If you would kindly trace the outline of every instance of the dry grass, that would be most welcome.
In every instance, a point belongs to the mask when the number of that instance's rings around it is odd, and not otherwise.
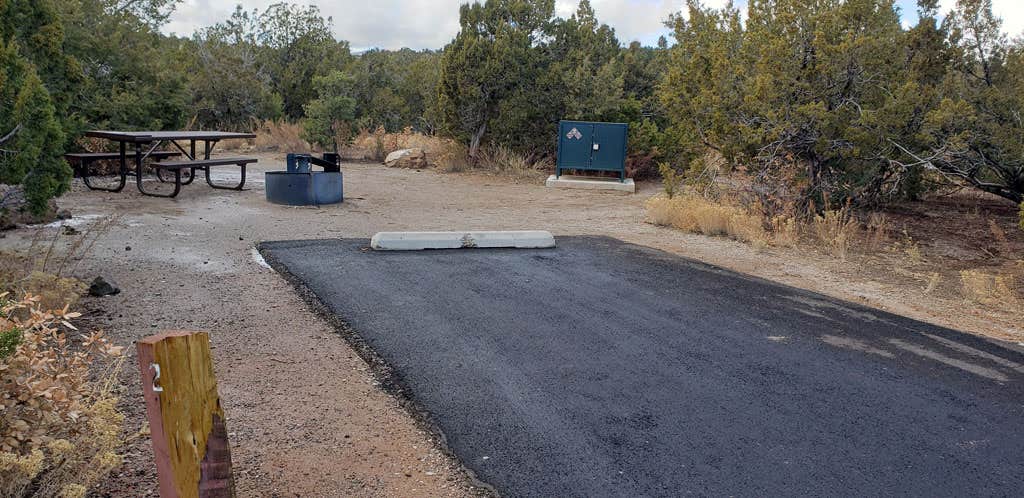
[[[938,286],[941,281],[941,274],[938,272],[932,272],[929,276],[924,291],[925,294],[931,294]]]
[[[809,223],[809,232],[814,240],[822,247],[826,248],[833,256],[845,261],[849,254],[851,245],[861,237],[861,226],[850,208],[847,206],[837,210],[826,210],[823,214],[814,216]]]
[[[809,244],[823,249],[839,260],[846,260],[854,246],[873,241],[878,244],[887,239],[890,228],[884,217],[876,217],[871,220],[866,230],[854,215],[851,208],[828,210],[803,223],[793,216],[779,215],[767,220],[763,212],[756,206],[748,208],[696,194],[692,192],[678,193],[671,198],[666,195],[653,197],[646,204],[647,221],[660,226],[671,226],[685,231],[712,236],[723,236],[751,244],[757,249],[768,246],[783,247],[797,247],[803,244]]]
[[[551,166],[545,163],[531,163],[527,157],[505,146],[496,146],[492,145],[480,149],[474,169],[515,179],[524,180],[541,178]]]
[[[467,147],[461,143],[451,139],[419,133],[408,128],[398,133],[388,133],[381,128],[371,132],[363,129],[354,139],[351,146],[346,148],[343,153],[348,159],[382,162],[389,153],[404,149],[421,149],[425,152],[428,165],[441,171],[454,173],[472,170],[509,177],[516,180],[534,179],[542,176],[546,170],[552,167],[549,163],[531,163],[527,157],[503,146],[482,147],[475,162],[469,157]]]
[[[450,173],[456,173],[466,171],[472,168],[472,162],[466,146],[456,141],[450,141],[447,145],[439,148],[440,151],[428,156],[428,162],[432,162],[440,171]]]
[[[875,251],[883,249],[892,237],[892,224],[888,218],[884,213],[873,212],[868,215],[867,221],[864,227],[864,239],[865,247],[870,250]]]
[[[68,311],[68,307],[47,311],[41,307],[39,297],[28,296],[18,301],[6,301],[6,295],[0,294],[0,334],[6,346],[0,353],[0,383],[5,394],[0,400],[0,495],[13,497],[32,496],[83,496],[121,463],[123,415],[116,410],[117,399],[112,392],[123,357],[123,348],[112,346],[101,333],[81,334],[74,342],[66,333],[77,331],[70,322],[80,315]]]
[[[995,273],[988,273],[981,270],[975,269],[960,271],[961,285],[961,290],[966,301],[973,303],[1010,310],[1022,310],[1024,301],[1015,289],[1016,281],[1015,275]]]
[[[267,120],[255,129],[256,138],[251,142],[254,149],[260,151],[276,151],[302,153],[314,152],[312,146],[302,138],[303,127],[299,122],[275,121]],[[225,141],[226,145],[233,141]]]
[[[45,230],[37,230],[28,248],[20,252],[0,251],[0,292],[9,292],[15,295],[31,294],[40,298],[40,305],[46,309],[62,307],[66,304],[74,306],[86,288],[85,284],[72,276],[81,260],[88,254],[100,238],[104,236],[117,221],[118,217],[107,217],[90,224],[88,230],[80,231],[62,226],[44,239]]]
[[[899,239],[893,245],[894,252],[901,253],[909,261],[914,264],[924,263],[925,259],[919,245],[915,239],[904,229]]]
[[[382,128],[372,131],[362,130],[356,135],[350,146],[345,148],[343,154],[349,159],[383,162],[388,154],[397,150],[416,148],[421,149],[426,153],[428,162],[431,166],[442,167],[444,161],[454,156],[453,152],[458,149],[457,144],[454,140],[420,133],[407,128],[397,133],[388,133]]]
[[[799,245],[800,241],[800,226],[795,218],[783,216],[774,217],[771,224],[772,245],[782,247],[795,247]]]
[[[1010,254],[1012,251],[1008,237],[1006,233],[998,224],[995,220],[989,218],[988,222],[990,231],[992,235],[995,245],[994,249],[999,254]]]
[[[655,225],[668,226],[689,232],[713,236],[725,236],[757,246],[769,245],[771,238],[763,226],[761,217],[750,213],[740,207],[719,203],[694,194],[678,194],[673,197],[655,196],[646,202],[647,221]]]
[[[956,309],[955,313],[985,317],[987,321],[1018,330],[1024,309],[1024,233],[1017,230],[1018,211],[1009,212],[999,199],[971,199],[970,204],[960,205],[958,197],[937,197],[915,202],[898,203],[882,206],[875,212],[857,212],[848,206],[837,209],[828,209],[814,217],[799,216],[799,211],[784,203],[770,204],[764,207],[754,200],[744,176],[737,174],[718,181],[724,188],[714,196],[701,196],[688,184],[671,199],[665,194],[648,199],[645,218],[651,223],[697,233],[744,241],[756,250],[766,246],[797,248],[784,254],[796,261],[817,260],[824,256],[837,260],[831,269],[858,281],[868,280],[872,286],[889,289],[897,288],[939,310]]]

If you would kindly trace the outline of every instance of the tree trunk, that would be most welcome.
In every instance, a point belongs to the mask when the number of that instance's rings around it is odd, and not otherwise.
[[[486,130],[487,124],[485,120],[484,122],[474,134],[472,137],[469,150],[469,155],[471,159],[475,162],[480,143],[481,140]]]

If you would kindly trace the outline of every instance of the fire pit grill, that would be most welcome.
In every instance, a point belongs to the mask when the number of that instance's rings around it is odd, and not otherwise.
[[[343,202],[343,177],[340,167],[340,156],[334,153],[324,153],[323,159],[307,154],[288,153],[287,158],[287,171],[270,171],[265,173],[266,199],[270,203],[299,206],[331,204]],[[320,166],[324,171],[312,171],[313,166]]]

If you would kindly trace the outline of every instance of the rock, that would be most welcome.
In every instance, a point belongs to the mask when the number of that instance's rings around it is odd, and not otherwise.
[[[98,276],[92,282],[88,290],[90,295],[100,297],[119,294],[120,290],[116,285],[111,282],[107,282],[103,277]]]
[[[28,210],[24,189],[19,185],[0,184],[0,230],[10,229],[19,226],[46,223],[68,216],[66,212],[58,211],[55,201],[51,199],[47,210],[41,215],[35,215]]]
[[[384,162],[386,166],[393,167],[420,169],[428,167],[425,150],[418,148],[412,148],[410,149],[403,149],[395,151],[387,155]]]

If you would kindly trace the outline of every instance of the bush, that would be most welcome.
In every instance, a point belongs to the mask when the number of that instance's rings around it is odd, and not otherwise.
[[[665,195],[670,199],[674,198],[681,186],[683,178],[676,169],[672,167],[669,163],[663,162],[658,165],[658,170],[662,180],[662,184]]]
[[[16,47],[12,44],[5,44],[0,39],[0,136],[5,139],[0,145],[0,183],[24,185],[29,210],[38,216],[47,211],[50,199],[64,193],[70,185],[72,170],[62,158],[65,136],[56,117],[53,103],[33,65],[19,55]]]
[[[76,330],[70,322],[80,314],[69,312],[67,306],[60,310],[43,311],[38,297],[28,296],[18,301],[7,300],[4,293],[0,298],[0,334],[8,345],[11,337],[17,337],[10,353],[0,359],[0,370],[3,393],[0,397],[0,495],[13,497],[28,496],[84,496],[91,487],[105,478],[122,461],[117,452],[122,444],[121,433],[124,416],[116,410],[117,399],[112,393],[112,383],[122,359],[122,348],[113,346],[99,332],[79,335],[80,342],[72,343],[64,332]]]

